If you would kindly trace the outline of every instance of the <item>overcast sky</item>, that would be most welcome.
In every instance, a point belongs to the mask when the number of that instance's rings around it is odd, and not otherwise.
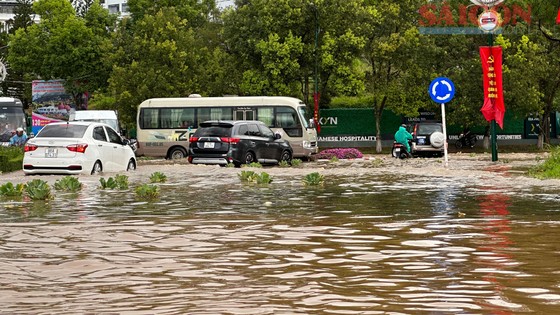
[[[234,4],[234,1],[232,0],[216,0],[216,3],[218,7],[223,8]]]

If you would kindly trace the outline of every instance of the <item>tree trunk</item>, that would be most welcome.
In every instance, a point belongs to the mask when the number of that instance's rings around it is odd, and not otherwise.
[[[388,97],[384,96],[379,106],[375,106],[378,102],[374,102],[374,111],[376,124],[376,152],[381,154],[382,150],[382,146],[381,129],[381,123],[382,115],[387,98]]]
[[[485,129],[483,140],[483,146],[484,150],[486,150],[490,149],[490,125],[488,124]]]

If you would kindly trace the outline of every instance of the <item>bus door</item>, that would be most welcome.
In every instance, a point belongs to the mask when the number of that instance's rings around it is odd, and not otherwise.
[[[234,108],[234,120],[256,120],[256,116],[255,109],[251,108],[243,107],[237,107],[239,108]]]

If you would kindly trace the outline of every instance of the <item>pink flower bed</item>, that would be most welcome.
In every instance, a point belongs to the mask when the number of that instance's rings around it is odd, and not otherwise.
[[[347,159],[362,158],[363,154],[357,149],[353,148],[335,148],[331,149],[327,149],[322,151],[317,154],[317,158],[320,159],[331,159],[335,157],[339,159]]]

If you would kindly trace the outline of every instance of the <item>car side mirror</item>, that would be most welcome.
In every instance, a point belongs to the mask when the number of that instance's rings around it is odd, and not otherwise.
[[[130,143],[128,139],[122,139],[122,144],[124,145],[128,145]]]
[[[316,128],[315,121],[314,119],[309,119],[309,124],[310,128]]]
[[[279,133],[275,133],[274,135],[274,139],[277,140],[282,138],[282,135]]]

